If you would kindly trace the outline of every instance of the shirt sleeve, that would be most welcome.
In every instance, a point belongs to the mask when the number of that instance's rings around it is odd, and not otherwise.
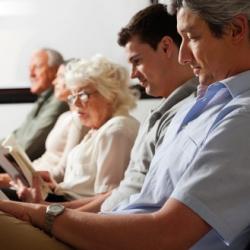
[[[250,159],[250,137],[246,133],[250,123],[250,115],[246,113],[242,114],[238,113],[226,118],[217,125],[210,133],[188,168],[179,181],[171,197],[176,199],[182,202],[192,209],[196,213],[200,215],[220,236],[228,244],[234,240],[249,225],[250,217],[249,213],[250,209],[250,171],[249,167]]]

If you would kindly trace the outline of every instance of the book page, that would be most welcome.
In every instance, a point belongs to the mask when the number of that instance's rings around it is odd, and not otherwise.
[[[19,165],[10,153],[8,148],[3,148],[5,147],[0,146],[0,164],[3,169],[8,173],[13,180],[15,180],[18,178],[20,179],[22,183],[26,186],[30,186],[30,184],[23,172]]]
[[[24,151],[17,143],[14,137],[15,136],[10,135],[7,139],[6,138],[2,144],[3,147],[9,150],[10,155],[6,154],[5,155],[10,162],[12,163],[19,173],[20,176],[24,176],[26,180],[24,183],[22,177],[21,180],[25,186],[31,186],[32,184],[32,178],[34,171],[32,165],[32,163],[25,152]]]
[[[32,164],[30,160],[20,147],[16,146],[14,147],[10,147],[10,153],[16,161],[21,170],[23,174],[27,180],[30,187],[32,184],[32,178],[35,171],[34,170],[32,166]]]
[[[12,135],[6,139],[2,144],[2,152],[7,149],[8,155],[6,152],[5,154],[1,153],[1,148],[0,151],[0,163],[1,163],[7,167],[5,169],[3,165],[3,167],[7,173],[9,173],[14,180],[18,177],[22,182],[25,186],[29,187],[32,186],[32,181],[35,171],[33,168],[31,160],[29,158],[25,152],[18,144],[15,139],[13,135]],[[47,194],[51,191],[47,183],[41,179],[41,190],[43,198],[46,198]]]

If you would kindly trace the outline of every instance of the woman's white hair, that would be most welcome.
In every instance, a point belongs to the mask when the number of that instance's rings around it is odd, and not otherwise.
[[[71,88],[78,87],[83,87],[92,86],[105,98],[113,105],[113,114],[126,113],[135,106],[135,98],[129,88],[129,78],[127,70],[122,66],[111,61],[101,55],[96,55],[89,60],[82,59],[77,61],[73,61],[67,64],[65,71],[65,79],[67,87]]]

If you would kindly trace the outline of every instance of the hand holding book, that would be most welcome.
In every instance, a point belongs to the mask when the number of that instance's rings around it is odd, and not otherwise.
[[[41,188],[41,178],[38,174],[34,174],[33,177],[32,182],[32,186],[26,187],[28,186],[25,186],[21,180],[22,179],[17,178],[16,180],[11,182],[11,186],[16,190],[18,196],[22,201],[29,202],[39,203],[43,202],[43,198]]]
[[[5,140],[0,147],[0,164],[5,171],[9,174],[13,181],[12,185],[20,188],[21,192],[25,192],[25,188],[27,188],[26,193],[29,189],[34,189],[34,185],[33,181],[37,179],[36,185],[38,189],[39,186],[39,193],[40,191],[43,201],[51,190],[46,182],[45,183],[39,174],[37,175],[35,170],[33,168],[32,163],[22,148],[18,145],[13,136],[11,136]],[[31,193],[36,191],[30,191]]]
[[[49,171],[38,171],[35,173],[38,173],[43,180],[43,181],[47,183],[49,187],[52,191],[56,188],[57,184],[57,183],[53,177],[50,173]]]
[[[33,175],[32,186],[28,187],[23,184],[21,180],[17,178],[17,180],[12,182],[11,183],[11,184],[16,190],[18,197],[23,201],[28,202],[41,203],[45,200],[44,199],[41,188],[42,184],[42,182],[44,182],[49,186],[50,190],[54,190],[56,186],[56,182],[55,181],[48,171],[38,171]]]

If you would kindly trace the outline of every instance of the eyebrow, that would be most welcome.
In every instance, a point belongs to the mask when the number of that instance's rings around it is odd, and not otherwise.
[[[137,58],[141,55],[138,54],[134,55],[129,58],[129,62],[132,63],[133,63],[133,61],[137,59]]]

